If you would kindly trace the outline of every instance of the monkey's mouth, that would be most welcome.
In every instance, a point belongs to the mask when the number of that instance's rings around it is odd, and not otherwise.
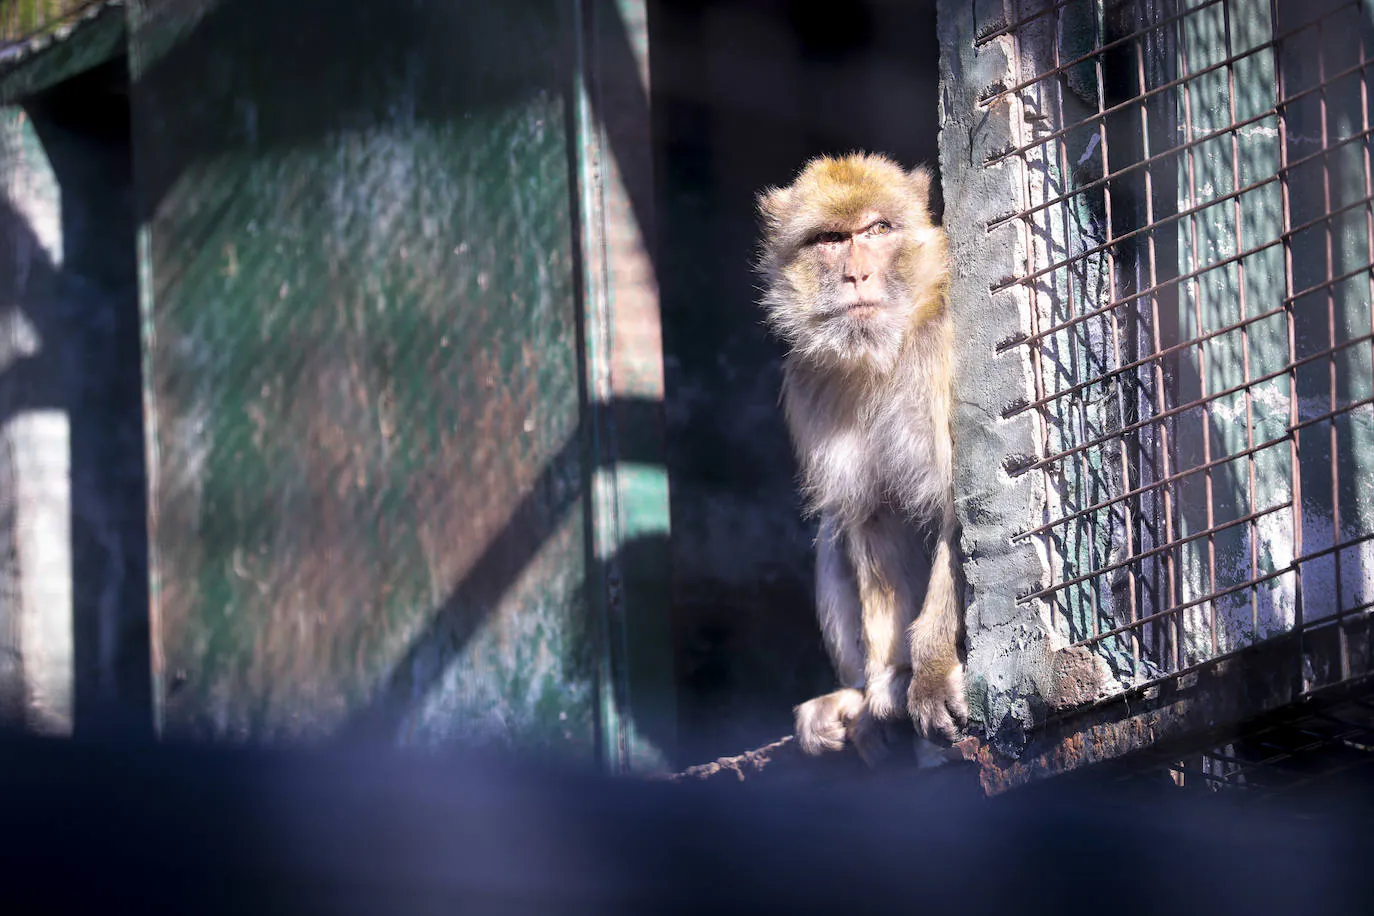
[[[877,315],[881,308],[878,304],[872,302],[860,301],[849,305],[844,308],[843,312],[846,316],[854,318],[863,319]]]

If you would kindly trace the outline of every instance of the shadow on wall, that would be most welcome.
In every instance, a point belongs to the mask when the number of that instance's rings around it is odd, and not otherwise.
[[[27,155],[41,147],[59,191],[61,263],[55,265],[28,220],[8,199],[0,201],[0,237],[4,242],[0,281],[6,300],[3,318],[9,336],[21,332],[28,344],[7,346],[10,358],[0,374],[0,423],[10,425],[4,437],[15,449],[35,445],[11,421],[42,410],[65,415],[70,486],[71,726],[77,734],[119,733],[131,737],[151,734],[147,599],[144,440],[126,63],[119,59],[27,100],[22,111],[10,110],[20,133],[37,140],[5,164],[16,187],[43,181]],[[60,646],[23,646],[19,615],[51,613],[24,577],[40,571],[18,562],[14,550],[34,504],[23,505],[25,499],[67,499],[57,490],[47,491],[49,472],[61,474],[62,468],[33,467],[45,455],[31,452],[22,472],[14,456],[5,456],[6,474],[18,488],[7,487],[2,528],[7,549],[6,585],[16,587],[0,614],[10,637],[9,655],[24,670],[26,654],[66,653]],[[35,660],[28,671],[3,673],[7,689],[22,692],[43,665]],[[7,703],[6,721],[22,721],[30,712]],[[18,473],[41,476],[42,481],[16,481]],[[10,697],[29,706],[34,697]]]
[[[588,434],[584,424],[543,468],[535,483],[447,597],[429,615],[423,630],[412,638],[404,655],[390,666],[390,672],[365,706],[353,712],[336,734],[345,744],[391,744],[412,718],[420,714],[427,697],[440,688],[450,666],[460,661],[482,624],[561,525],[562,519],[585,500],[585,450]],[[588,557],[588,564],[599,563],[602,568],[587,568],[586,580],[595,583],[609,575],[620,576],[637,571],[662,553],[662,538],[650,535],[626,539],[615,556],[600,560]],[[663,729],[672,720],[654,715],[654,697],[633,696],[636,726],[655,748],[672,748],[675,737]],[[657,423],[658,401],[621,399],[606,406],[630,426]],[[640,455],[632,451],[619,456],[624,462],[657,461],[657,455]],[[582,479],[584,487],[568,488],[564,482],[569,479]]]
[[[800,0],[752,0],[748,2],[655,0],[650,3],[652,94],[655,133],[660,285],[663,306],[675,580],[674,620],[682,755],[703,758],[740,751],[791,731],[790,707],[834,683],[812,612],[811,526],[801,520],[793,462],[777,400],[782,352],[761,327],[751,266],[757,238],[753,195],[765,185],[786,183],[812,155],[862,149],[888,153],[906,164],[937,164],[938,51],[934,1],[864,0],[837,11]]]

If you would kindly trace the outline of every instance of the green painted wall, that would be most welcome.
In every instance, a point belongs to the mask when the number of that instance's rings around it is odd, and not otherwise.
[[[163,734],[267,740],[339,736],[422,744],[455,743],[534,749],[614,766],[651,762],[671,740],[671,718],[645,713],[650,701],[627,674],[638,623],[658,613],[642,586],[631,609],[608,618],[620,551],[662,551],[627,524],[602,537],[607,511],[592,493],[593,465],[606,462],[605,422],[589,405],[587,373],[599,365],[594,341],[614,339],[615,305],[591,301],[610,284],[583,255],[582,239],[606,228],[585,202],[605,193],[604,138],[588,122],[598,52],[585,44],[589,12],[575,3],[314,2],[143,0],[129,8],[150,446],[154,666]],[[641,427],[660,423],[653,390],[623,407]],[[647,526],[666,533],[666,478],[647,478],[664,510]],[[656,466],[659,455],[612,455]]]

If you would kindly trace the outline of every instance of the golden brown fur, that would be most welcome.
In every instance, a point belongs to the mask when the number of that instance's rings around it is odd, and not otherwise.
[[[763,301],[770,328],[789,345],[782,397],[809,508],[822,518],[817,548],[817,610],[825,640],[843,689],[803,704],[796,709],[797,739],[810,754],[838,748],[846,737],[869,759],[880,750],[877,724],[908,711],[920,735],[953,738],[966,711],[958,646],[961,624],[955,564],[950,421],[950,325],[945,298],[948,268],[945,237],[928,210],[930,175],[920,167],[907,172],[886,157],[857,154],[814,159],[788,187],[765,190],[758,198],[763,224],[760,270],[766,285]]]

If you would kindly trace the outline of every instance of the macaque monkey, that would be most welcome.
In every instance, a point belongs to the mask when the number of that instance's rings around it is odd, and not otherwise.
[[[760,262],[767,324],[790,348],[785,363],[782,399],[809,511],[820,517],[816,562],[816,603],[823,638],[842,688],[795,707],[795,736],[810,755],[840,749],[848,740],[871,763],[882,750],[884,725],[908,713],[920,737],[954,740],[967,717],[963,666],[958,652],[962,626],[956,570],[951,458],[951,325],[945,301],[948,269],[945,237],[929,209],[930,173],[919,166],[909,172],[882,155],[856,154],[812,159],[789,187],[765,189],[757,198],[763,224]]]

